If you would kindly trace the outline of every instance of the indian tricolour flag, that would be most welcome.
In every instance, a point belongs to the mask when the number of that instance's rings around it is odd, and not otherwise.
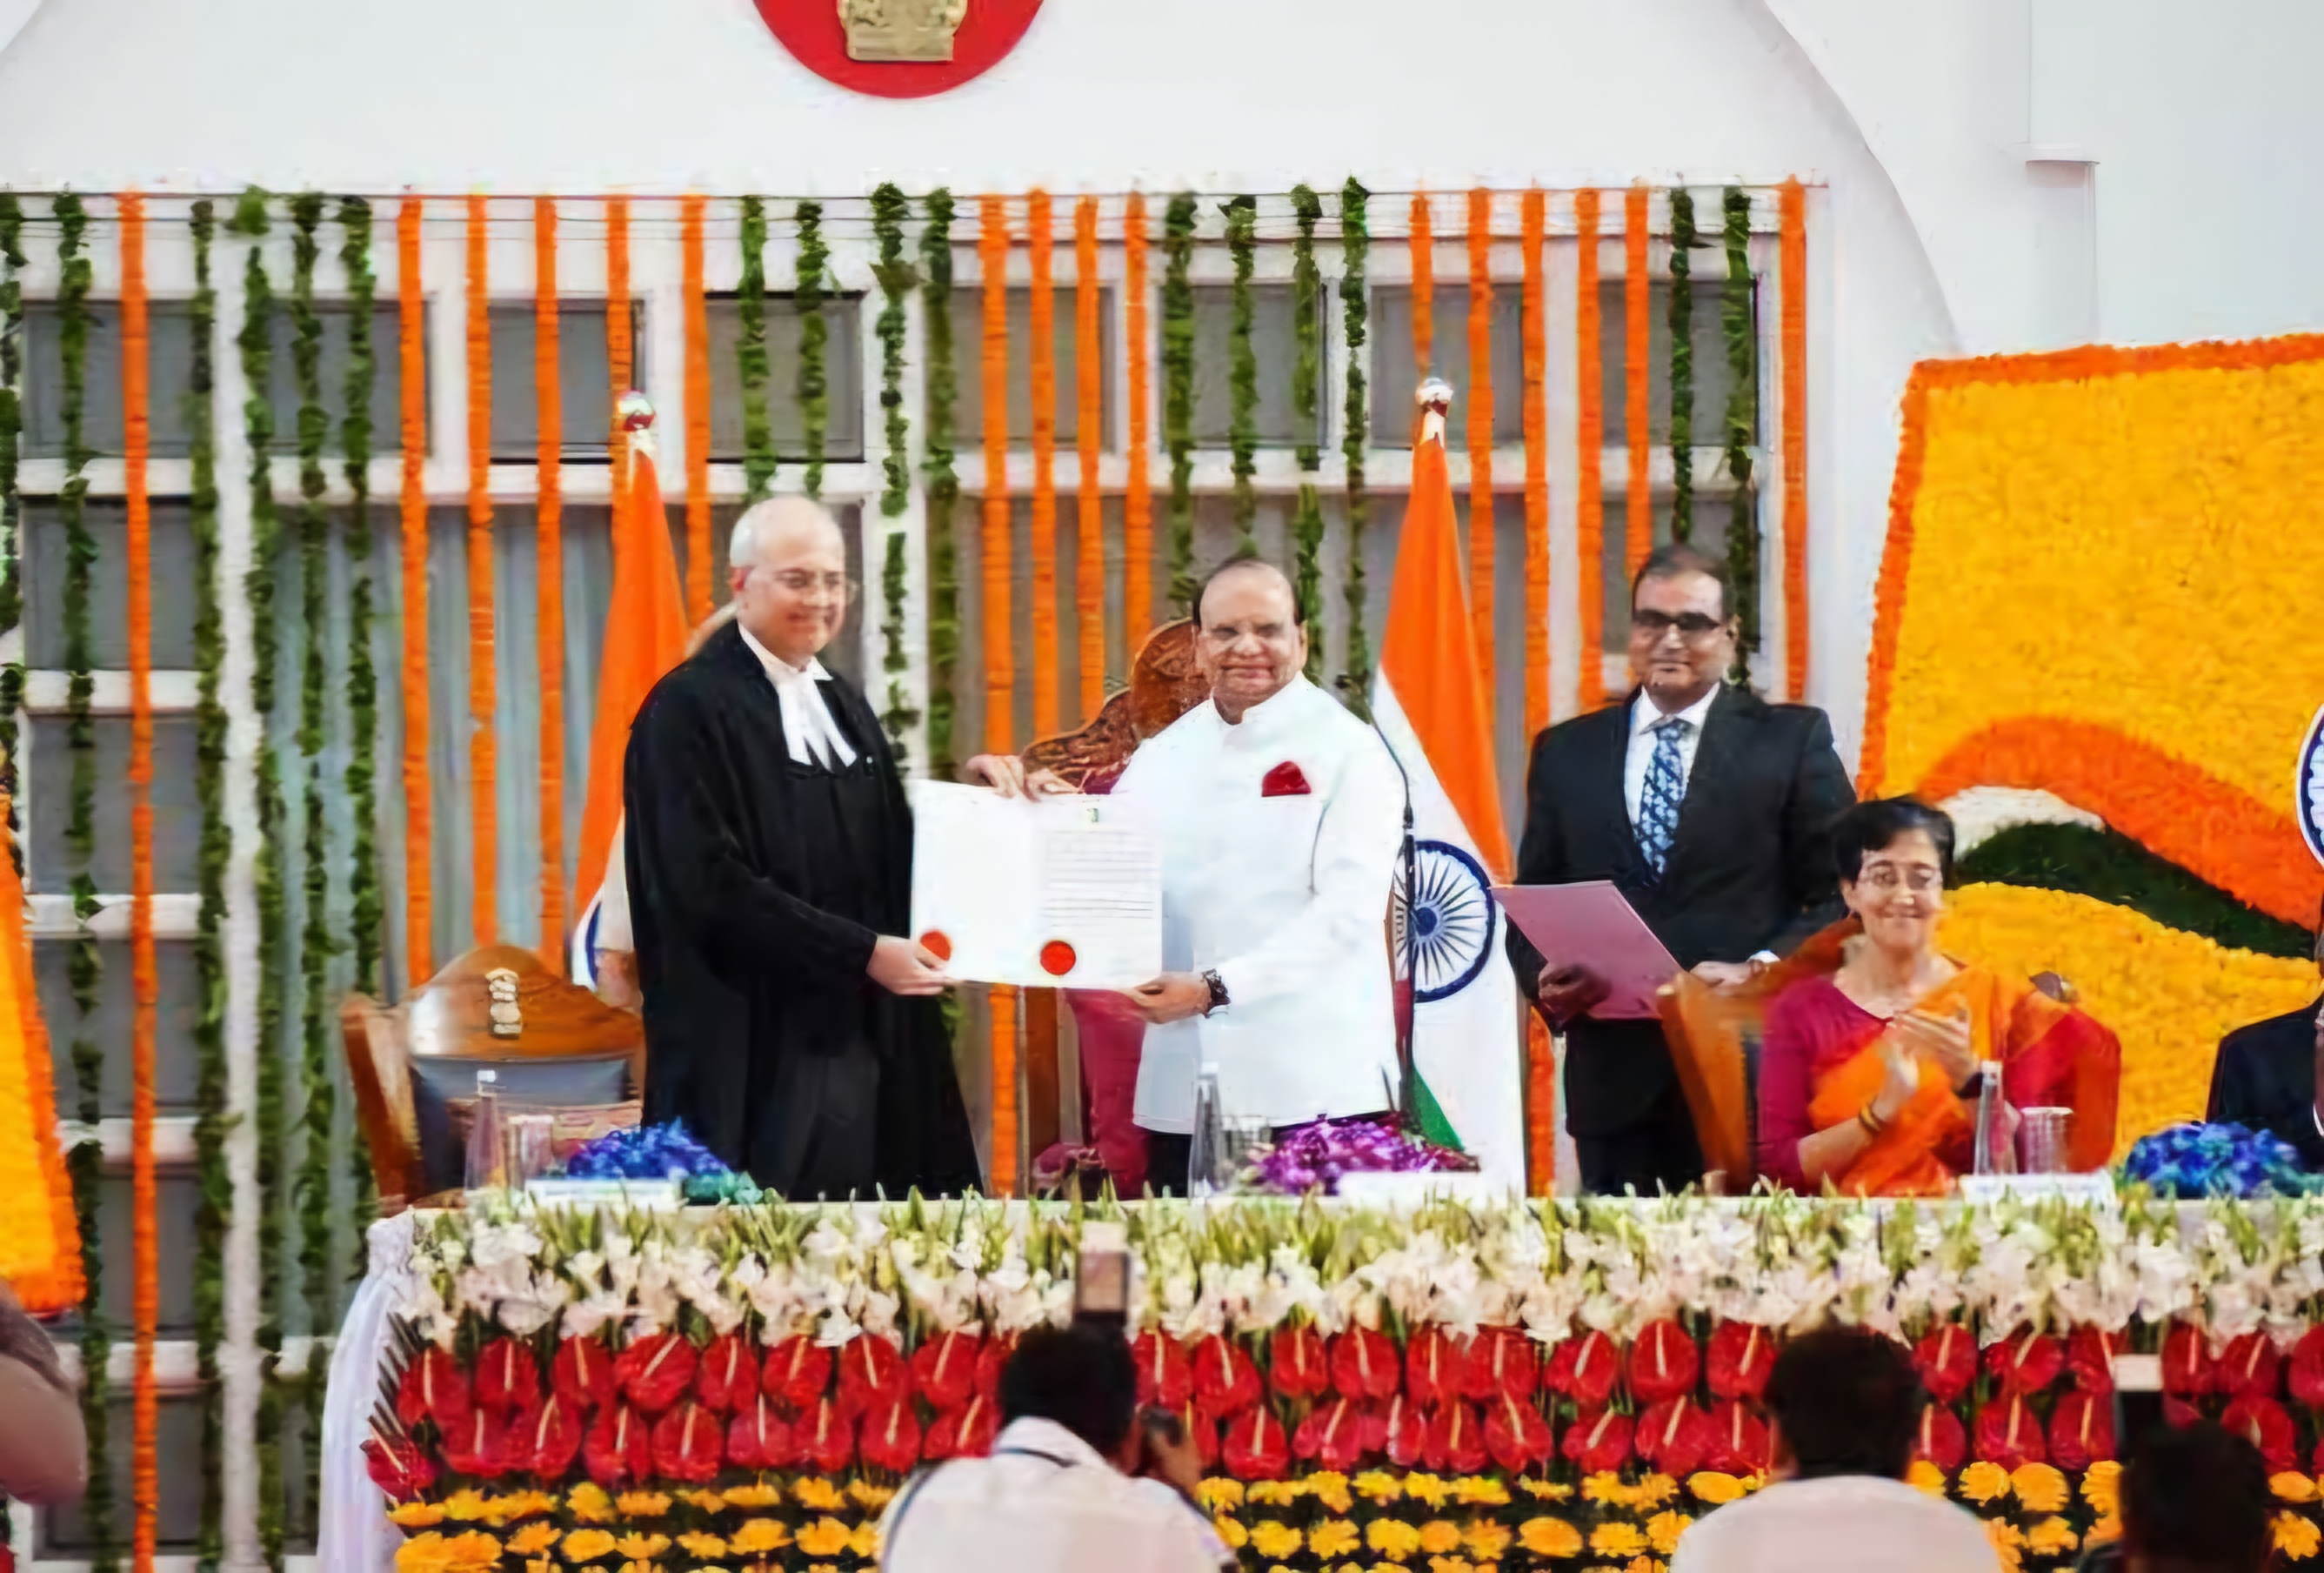
[[[1411,500],[1399,543],[1386,631],[1371,697],[1374,717],[1409,782],[1417,846],[1414,898],[1402,909],[1413,955],[1413,1115],[1428,1138],[1474,1155],[1487,1173],[1522,1190],[1526,1180],[1519,995],[1503,947],[1503,920],[1489,887],[1508,881],[1511,861],[1499,799],[1484,672],[1474,643],[1440,414],[1431,412],[1414,452]]]

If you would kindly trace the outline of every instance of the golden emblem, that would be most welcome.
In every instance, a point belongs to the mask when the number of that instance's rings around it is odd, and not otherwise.
[[[521,1034],[522,1027],[521,1008],[518,1003],[518,976],[512,968],[493,968],[484,973],[488,991],[490,1030],[493,1036],[514,1037]]]
[[[850,60],[866,62],[949,62],[953,58],[954,37],[967,10],[968,0],[836,0]]]

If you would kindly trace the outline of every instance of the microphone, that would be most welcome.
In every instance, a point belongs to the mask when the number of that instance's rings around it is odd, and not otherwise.
[[[1416,1025],[1417,987],[1417,925],[1413,910],[1416,893],[1416,839],[1415,810],[1410,776],[1397,751],[1367,705],[1360,710],[1397,771],[1403,789],[1402,840],[1399,857],[1405,894],[1405,918],[1401,946],[1405,986],[1397,1022],[1400,1085],[1397,1090],[1397,1111],[1408,1114],[1416,1106],[1414,1094],[1416,1077],[1414,1045]],[[1341,673],[1333,681],[1344,701],[1355,690],[1351,673]]]

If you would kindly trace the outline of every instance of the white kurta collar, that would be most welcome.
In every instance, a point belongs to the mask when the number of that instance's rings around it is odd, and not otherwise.
[[[819,687],[830,675],[813,656],[803,668],[795,666],[768,650],[737,622],[736,627],[747,647],[758,660],[777,693],[789,758],[798,764],[816,764],[835,771],[854,763],[857,754],[834,720]]]
[[[1229,723],[1218,710],[1213,698],[1205,704],[1222,737],[1230,745],[1246,747],[1263,746],[1298,725],[1305,704],[1303,690],[1313,690],[1304,676],[1296,676],[1280,690],[1246,709],[1240,723]]]

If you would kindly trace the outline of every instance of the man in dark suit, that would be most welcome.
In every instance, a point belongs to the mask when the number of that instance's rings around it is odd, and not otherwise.
[[[1680,544],[1655,551],[1634,581],[1628,655],[1637,686],[1627,701],[1546,728],[1535,742],[1517,877],[1521,885],[1611,880],[1682,966],[1715,985],[1737,982],[1840,915],[1827,827],[1855,798],[1824,713],[1808,706],[1772,705],[1727,680],[1739,636],[1724,563]],[[1564,1095],[1586,1191],[1675,1189],[1702,1178],[1701,1152],[1659,1022],[1591,1018],[1607,985],[1564,958],[1544,958],[1512,927],[1508,948],[1520,984],[1566,1041]]]
[[[2324,1171],[2324,997],[2298,1010],[2241,1027],[2228,1033],[2219,1045],[2210,1087],[2207,1119],[2268,1130],[2298,1149],[2304,1168]],[[2320,916],[2314,955],[2324,970],[2324,916]]]

